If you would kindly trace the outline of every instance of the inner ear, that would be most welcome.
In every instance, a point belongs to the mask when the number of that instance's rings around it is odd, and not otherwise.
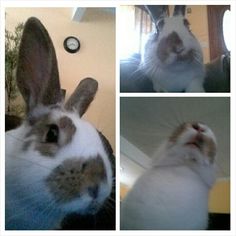
[[[97,91],[98,87],[98,82],[95,80],[91,78],[84,78],[79,84],[73,93],[68,100],[65,105],[65,109],[70,111],[77,110],[78,113],[81,118],[88,108],[90,104],[93,100]]]
[[[40,21],[36,17],[31,17],[26,21],[22,37],[19,51],[17,71],[17,83],[21,93],[26,103],[28,112],[38,105],[48,105],[55,104],[61,101],[61,94],[57,61],[54,47],[51,39],[47,31]]]
[[[148,13],[149,14],[151,18],[153,23],[156,24],[159,19],[164,18],[168,16],[168,5],[145,5],[145,8]]]
[[[185,16],[185,12],[186,6],[184,5],[175,5],[173,15],[174,16],[180,15]]]

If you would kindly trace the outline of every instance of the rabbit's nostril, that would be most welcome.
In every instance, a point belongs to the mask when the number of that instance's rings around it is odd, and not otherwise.
[[[88,187],[88,193],[91,197],[95,199],[96,197],[97,199],[98,193],[99,188],[98,185],[94,185],[96,186]]]
[[[174,47],[174,52],[178,54],[181,54],[184,50],[185,49],[182,45],[178,45]]]
[[[204,132],[205,131],[204,128],[203,128],[197,123],[193,123],[192,125],[193,129],[194,129],[199,132]]]

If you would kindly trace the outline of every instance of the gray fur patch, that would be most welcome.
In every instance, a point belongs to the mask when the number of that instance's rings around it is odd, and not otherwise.
[[[105,167],[102,159],[99,155],[96,157],[90,158],[89,160],[85,160],[81,157],[67,159],[60,165],[53,170],[51,174],[47,177],[46,182],[47,185],[57,201],[62,202],[67,202],[75,198],[77,198],[86,193],[91,194],[96,198],[95,191],[99,191],[99,186],[101,182],[105,181],[106,175]]]

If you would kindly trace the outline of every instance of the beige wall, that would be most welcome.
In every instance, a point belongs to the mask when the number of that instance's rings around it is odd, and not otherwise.
[[[220,181],[219,179],[212,189],[210,193],[209,200],[209,211],[215,213],[230,213],[230,181],[227,179],[221,179]]]
[[[230,181],[227,179],[219,179],[215,184],[211,190],[210,192],[209,199],[209,212],[214,213],[230,213]],[[120,186],[120,196],[121,200],[123,199],[128,192],[130,188],[130,187],[121,183]]]
[[[11,31],[20,22],[24,22],[28,17],[33,16],[38,17],[47,29],[53,41],[57,55],[62,88],[66,89],[67,98],[73,91],[81,79],[88,77],[92,77],[98,80],[99,84],[99,89],[96,98],[85,115],[85,118],[92,122],[98,129],[102,131],[109,140],[114,150],[115,146],[115,15],[98,9],[93,9],[93,18],[89,20],[87,16],[83,22],[76,22],[71,20],[73,8],[6,8],[6,28]],[[63,47],[63,42],[66,37],[71,35],[77,36],[80,40],[81,44],[81,48],[79,52],[75,54],[70,54],[65,51]]]

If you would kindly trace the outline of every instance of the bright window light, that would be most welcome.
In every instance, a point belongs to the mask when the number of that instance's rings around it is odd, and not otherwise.
[[[139,38],[136,32],[135,31],[135,7],[133,6],[121,6],[120,8],[119,27],[120,29],[119,34],[120,40],[119,38],[120,46],[120,57],[121,59],[129,57],[132,53],[138,52]]]
[[[231,49],[231,27],[232,23],[231,18],[231,12],[230,10],[226,10],[223,17],[223,34],[226,47],[229,52]]]

